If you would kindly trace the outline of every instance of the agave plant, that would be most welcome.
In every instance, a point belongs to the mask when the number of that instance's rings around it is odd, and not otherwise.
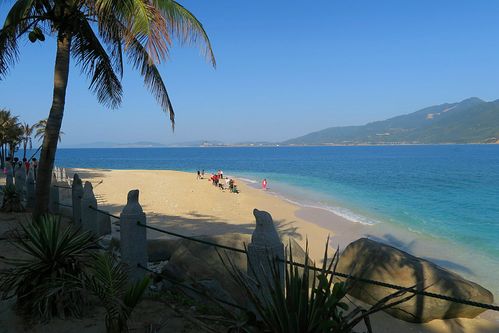
[[[22,206],[21,198],[14,185],[7,185],[2,189],[3,195],[3,199],[2,204],[1,211],[6,212],[22,212],[25,210],[23,204]]]
[[[335,333],[351,333],[359,323],[364,322],[368,332],[372,332],[369,315],[408,300],[415,295],[402,297],[406,290],[399,291],[381,300],[369,309],[365,310],[354,305],[352,310],[346,302],[348,289],[353,286],[348,280],[340,281],[335,277],[336,268],[338,261],[338,249],[331,259],[328,255],[328,238],[321,267],[317,268],[313,262],[309,259],[307,242],[305,259],[303,264],[294,262],[291,246],[289,246],[289,260],[285,260],[284,278],[282,275],[278,260],[269,260],[264,277],[260,274],[256,274],[257,270],[265,270],[264,264],[257,267],[249,260],[248,265],[249,275],[236,266],[229,256],[219,254],[224,265],[235,282],[247,295],[250,305],[264,330],[276,333],[298,333],[302,332]]]
[[[82,289],[73,282],[82,279],[84,268],[89,262],[91,251],[96,248],[95,238],[88,232],[82,233],[68,226],[63,227],[58,216],[46,215],[41,217],[39,221],[31,223],[25,226],[21,225],[21,231],[13,231],[13,243],[23,254],[22,258],[6,259],[5,261],[10,267],[0,272],[0,295],[3,300],[17,296],[17,303],[20,309],[33,316],[46,320],[54,316],[80,316],[84,299]]]
[[[148,277],[134,283],[129,283],[127,271],[121,263],[108,253],[98,253],[93,256],[92,264],[90,270],[85,279],[85,285],[93,294],[99,298],[106,311],[106,328],[108,333],[115,333],[128,332],[128,321],[135,307],[140,301],[144,293],[150,282]]]

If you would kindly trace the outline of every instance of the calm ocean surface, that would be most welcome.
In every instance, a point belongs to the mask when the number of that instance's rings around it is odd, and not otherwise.
[[[57,165],[65,167],[128,169],[170,169],[188,171],[204,169],[207,173],[222,169],[225,174],[235,175],[259,182],[263,177],[268,179],[270,188],[291,199],[306,205],[317,206],[333,211],[353,221],[369,224],[374,223],[392,223],[409,230],[471,248],[499,263],[499,194],[499,145],[441,145],[435,146],[321,147],[218,148],[85,149],[60,149],[57,154]]]

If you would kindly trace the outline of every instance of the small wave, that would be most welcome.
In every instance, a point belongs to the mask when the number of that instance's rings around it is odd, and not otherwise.
[[[359,214],[355,213],[348,209],[343,207],[339,207],[324,205],[314,205],[301,203],[282,196],[279,196],[283,199],[295,205],[306,208],[311,208],[325,210],[341,217],[342,217],[351,222],[358,223],[365,225],[372,225],[377,224],[381,222],[374,219],[363,216]]]
[[[331,212],[348,220],[352,222],[359,223],[366,225],[372,225],[376,224],[381,223],[381,222],[374,219],[363,216],[353,212],[351,210],[341,207],[334,207],[328,206],[324,208],[321,208]]]
[[[240,180],[248,183],[255,184],[258,182],[256,181],[251,179],[239,177],[237,178]]]

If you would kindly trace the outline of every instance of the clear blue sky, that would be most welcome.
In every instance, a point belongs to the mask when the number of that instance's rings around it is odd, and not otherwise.
[[[216,71],[200,56],[196,48],[173,47],[170,62],[161,65],[160,69],[169,90],[177,115],[176,133],[171,132],[167,116],[162,112],[143,85],[140,76],[129,67],[124,73],[124,103],[119,110],[108,110],[98,104],[94,96],[87,89],[88,83],[76,67],[71,70],[63,129],[63,146],[97,141],[130,142],[146,140],[167,143],[204,139],[231,142],[250,140],[279,141],[327,127],[360,124],[414,111],[430,105],[458,101],[473,96],[488,100],[499,99],[499,1],[433,1],[345,1],[331,0],[301,1],[273,1],[186,0],[181,2],[201,20],[211,39],[218,64]],[[47,117],[51,101],[55,45],[51,38],[43,44],[23,41],[21,60],[0,84],[0,107],[9,108],[29,123]],[[2,23],[7,10],[6,1],[0,8]]]

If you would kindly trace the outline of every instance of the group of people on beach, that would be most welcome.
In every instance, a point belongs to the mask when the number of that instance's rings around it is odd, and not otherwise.
[[[3,171],[5,175],[11,167],[14,175],[19,168],[24,168],[27,176],[31,168],[33,171],[34,178],[36,179],[37,171],[38,167],[38,163],[37,159],[33,157],[29,161],[26,157],[21,160],[20,161],[18,157],[14,157],[12,160],[10,156],[5,157],[5,167]]]
[[[225,190],[227,189],[232,193],[239,193],[236,183],[234,179],[228,177],[224,177],[224,175],[223,170],[218,170],[216,173],[212,173],[209,179],[209,181],[211,181],[213,186],[220,188],[221,190]],[[204,169],[202,170],[197,170],[197,179],[204,179],[205,172]]]

